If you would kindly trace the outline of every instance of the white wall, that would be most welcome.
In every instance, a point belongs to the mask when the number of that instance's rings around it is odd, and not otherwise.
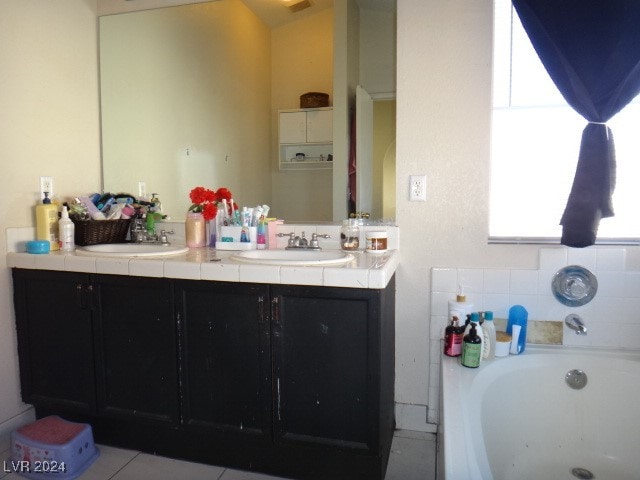
[[[316,221],[332,221],[333,207],[331,196],[333,177],[331,170],[289,171],[280,173],[278,163],[279,154],[278,141],[278,110],[300,108],[300,95],[309,92],[321,92],[329,94],[330,105],[333,105],[333,34],[334,12],[331,8],[271,30],[272,62],[271,100],[272,114],[272,174],[271,211],[273,215],[291,221],[302,221],[312,219]]]
[[[100,185],[100,169],[96,24],[96,0],[3,0],[0,4],[0,129],[0,163],[2,170],[0,177],[0,231],[0,265],[3,271],[0,282],[0,428],[27,408],[20,399],[11,281],[5,258],[7,249],[4,232],[7,227],[34,226],[34,206],[39,195],[39,176],[49,175],[54,177],[54,191],[74,195],[98,189]]]
[[[487,245],[488,215],[492,18],[492,2],[488,0],[473,2],[462,0],[405,0],[398,2],[397,118],[397,221],[401,231],[401,262],[397,277],[396,400],[405,404],[426,405],[428,396],[430,353],[429,345],[430,271],[432,267],[466,267],[536,269],[538,265],[538,247],[525,245]],[[427,174],[427,203],[408,202],[409,174]],[[640,252],[637,247],[626,248],[626,268],[637,270]],[[435,364],[431,374],[438,372]]]
[[[271,197],[269,150],[271,143],[270,117],[271,69],[270,30],[240,0],[229,0],[100,17],[102,129],[105,191],[138,193],[138,181],[145,180],[148,194],[157,192],[163,204],[163,211],[177,220],[183,219],[190,204],[188,192],[195,187],[229,188],[240,205],[262,204]]]

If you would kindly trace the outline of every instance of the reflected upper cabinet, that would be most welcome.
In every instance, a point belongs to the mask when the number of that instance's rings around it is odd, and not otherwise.
[[[331,168],[332,164],[329,160],[333,152],[333,108],[319,108],[317,109],[283,110],[279,111],[279,124],[280,170]]]

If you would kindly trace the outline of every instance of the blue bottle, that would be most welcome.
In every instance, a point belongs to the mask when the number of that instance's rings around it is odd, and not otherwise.
[[[511,334],[513,338],[510,353],[517,354],[524,352],[526,344],[526,338],[528,314],[527,310],[522,305],[514,305],[509,310],[508,321],[506,329],[506,333]],[[514,331],[519,331],[517,339],[515,338]],[[513,329],[515,325],[517,328]]]

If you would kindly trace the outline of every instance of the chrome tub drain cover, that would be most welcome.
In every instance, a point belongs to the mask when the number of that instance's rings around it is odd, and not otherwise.
[[[573,389],[581,389],[585,387],[587,383],[588,379],[586,373],[579,369],[573,369],[566,373],[565,380],[568,386]],[[588,478],[594,478],[592,477],[585,477]]]

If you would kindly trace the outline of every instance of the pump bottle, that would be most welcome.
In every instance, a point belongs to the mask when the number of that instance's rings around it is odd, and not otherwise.
[[[58,223],[59,229],[60,249],[63,251],[71,251],[75,249],[75,227],[74,223],[70,220],[68,212],[67,206],[63,206],[61,217]]]
[[[471,324],[470,331],[464,338],[463,350],[461,362],[463,366],[470,368],[475,368],[479,367],[482,354],[482,343],[481,338],[476,331],[476,324],[472,322]]]
[[[455,357],[460,356],[462,352],[463,334],[463,330],[458,325],[458,319],[455,315],[451,321],[450,325],[445,328],[444,354],[448,356]]]
[[[496,338],[496,333],[495,326],[493,320],[493,311],[485,311],[483,317],[484,315],[484,321],[482,325],[483,335],[483,354],[482,356],[483,360],[489,360],[495,358]]]
[[[465,338],[469,334],[472,328],[475,328],[476,334],[480,339],[481,345],[481,355],[480,362],[482,359],[482,352],[484,348],[484,339],[483,328],[480,324],[480,316],[478,312],[472,312],[470,318],[470,322],[466,326],[464,332]]]
[[[51,203],[51,201],[48,197],[48,192],[44,192],[44,198],[41,204],[36,205],[36,239],[48,241],[50,242],[50,251],[59,250],[58,235],[58,213],[57,206]]]

